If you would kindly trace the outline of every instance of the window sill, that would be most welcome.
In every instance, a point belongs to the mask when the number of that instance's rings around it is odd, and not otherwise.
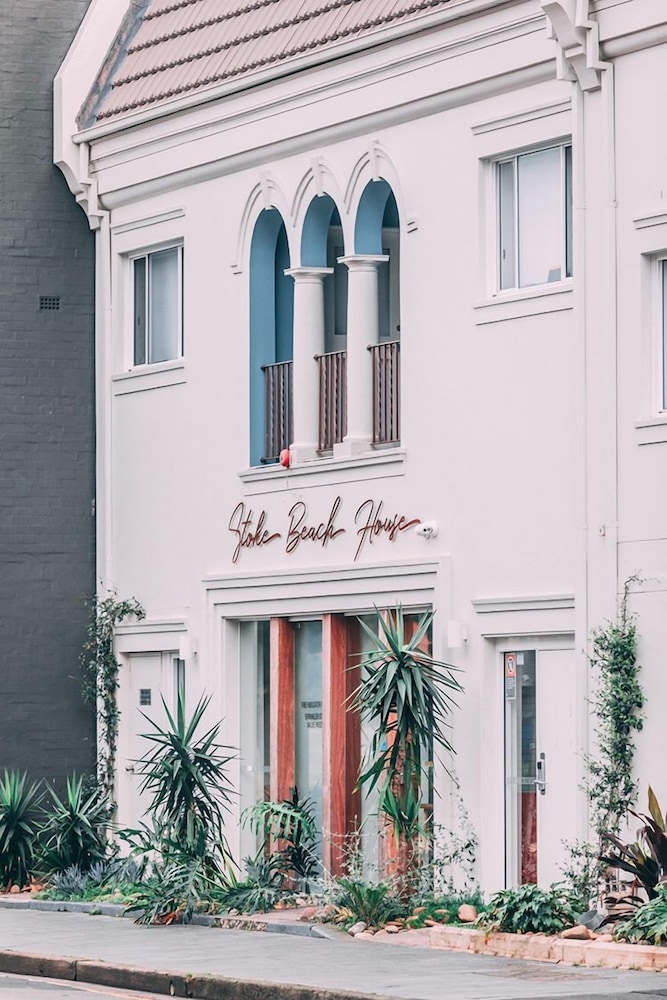
[[[477,303],[474,307],[476,326],[514,319],[568,310],[573,308],[573,280],[569,279],[564,281],[532,288],[511,290],[497,293],[490,299]]]
[[[637,433],[637,442],[639,446],[655,444],[667,443],[667,412],[656,417],[638,421],[635,425]]]
[[[345,482],[404,475],[405,450],[401,448],[385,448],[352,457],[339,458],[329,457],[312,460],[286,469],[278,464],[249,468],[237,474],[246,487],[246,494],[284,491],[292,488],[296,479],[301,488],[316,484],[337,484]]]
[[[117,396],[186,383],[188,379],[184,360],[180,359],[136,368],[130,371],[113,375],[111,380],[113,396]]]

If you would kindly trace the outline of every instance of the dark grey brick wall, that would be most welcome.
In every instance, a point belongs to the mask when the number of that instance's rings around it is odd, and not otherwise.
[[[0,767],[19,767],[58,783],[72,770],[88,773],[94,768],[94,726],[92,714],[82,701],[78,657],[85,635],[87,612],[84,602],[95,590],[93,497],[94,493],[94,243],[84,215],[52,162],[52,82],[90,0],[0,0]],[[60,296],[59,311],[40,311],[40,296]]]

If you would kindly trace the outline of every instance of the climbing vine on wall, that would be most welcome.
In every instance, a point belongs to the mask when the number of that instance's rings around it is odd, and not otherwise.
[[[595,721],[597,752],[586,757],[586,777],[584,785],[590,808],[590,824],[594,837],[594,843],[582,842],[566,843],[570,860],[562,869],[566,879],[585,904],[592,899],[597,891],[604,866],[598,861],[602,848],[602,833],[609,832],[618,835],[630,808],[634,806],[637,794],[637,784],[633,774],[636,735],[643,727],[644,694],[639,678],[640,666],[637,660],[637,632],[635,616],[628,609],[630,589],[640,579],[634,576],[626,580],[616,619],[594,630],[591,634],[592,651],[590,659],[595,675],[596,686],[591,702],[591,711]]]
[[[114,628],[128,618],[139,620],[145,618],[145,610],[135,598],[119,602],[115,593],[111,593],[105,597],[94,597],[91,602],[91,616],[87,631],[88,638],[83,648],[80,659],[83,673],[83,695],[96,709],[98,733],[97,781],[100,788],[112,799],[115,772],[119,716],[116,694],[119,683],[119,663],[113,650]]]
[[[591,665],[597,674],[597,685],[590,705],[596,721],[597,753],[587,759],[588,782],[587,787],[591,812],[591,823],[597,838],[603,830],[618,834],[629,809],[636,803],[637,784],[633,774],[635,735],[643,726],[644,695],[639,678],[640,667],[637,661],[637,634],[635,618],[628,609],[629,587],[639,579],[632,576],[626,581],[616,620],[592,631]]]

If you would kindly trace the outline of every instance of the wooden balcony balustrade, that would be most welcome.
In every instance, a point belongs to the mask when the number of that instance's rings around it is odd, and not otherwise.
[[[318,450],[322,452],[332,450],[335,443],[341,442],[347,431],[347,384],[346,371],[347,355],[345,351],[316,355],[319,369],[319,437]]]
[[[372,353],[373,409],[373,445],[400,444],[400,341],[396,340],[372,345],[367,349]]]
[[[264,456],[261,460],[264,464],[278,461],[281,451],[289,447],[293,437],[293,389],[292,360],[263,366],[265,393],[265,435]]]

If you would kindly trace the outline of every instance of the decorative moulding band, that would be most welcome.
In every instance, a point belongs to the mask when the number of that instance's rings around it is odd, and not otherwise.
[[[478,614],[555,610],[570,610],[575,608],[575,594],[561,594],[559,595],[542,595],[526,597],[506,597],[473,599],[471,603]]]

